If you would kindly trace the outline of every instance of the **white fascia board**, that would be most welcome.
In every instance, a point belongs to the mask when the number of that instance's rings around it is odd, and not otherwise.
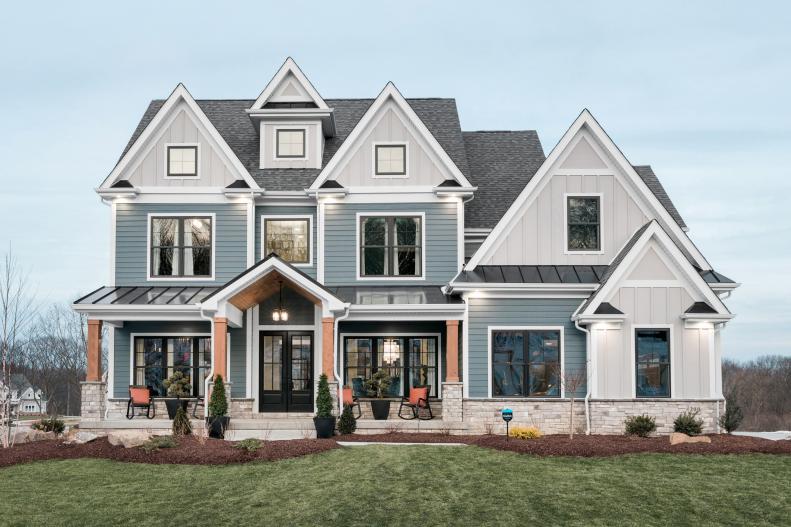
[[[329,109],[326,103],[315,88],[292,58],[288,57],[266,86],[249,110],[260,110],[272,95],[274,91],[290,72],[298,81],[320,109]]]
[[[328,179],[343,160],[356,146],[357,141],[361,138],[383,106],[391,99],[405,115],[410,123],[415,127],[422,139],[426,141],[430,148],[461,186],[470,189],[472,185],[463,174],[427,128],[392,82],[389,82],[375,100],[332,158],[322,170],[309,189],[317,189]]]
[[[710,287],[716,292],[724,292],[731,291],[736,289],[742,285],[741,283],[709,283]]]
[[[138,137],[130,148],[99,187],[102,190],[110,188],[120,177],[132,161],[144,148],[151,137],[179,102],[185,102],[198,120],[208,132],[209,136],[216,142],[222,152],[231,163],[238,176],[246,181],[251,188],[260,188],[205,114],[183,84],[179,83],[152,120]]]
[[[85,315],[89,318],[110,321],[121,322],[141,320],[202,320],[199,308],[197,304],[181,305],[142,305],[138,306],[120,305],[75,304],[71,307],[77,312]]]
[[[490,234],[473,255],[465,267],[471,271],[496,249],[496,241],[510,231],[519,212],[526,203],[535,197],[534,193],[541,183],[582,128],[586,126],[637,188],[642,189],[641,193],[653,211],[666,227],[670,229],[684,247],[693,257],[701,269],[712,269],[712,267],[669,213],[643,181],[620,150],[587,109],[584,109],[555,146],[532,178],[496,225]]]
[[[621,286],[627,273],[634,265],[639,255],[643,254],[643,250],[651,240],[655,240],[658,245],[669,254],[678,270],[683,273],[689,282],[709,303],[721,315],[731,315],[722,301],[693,267],[669,235],[656,220],[653,220],[623,259],[604,285],[594,293],[594,297],[591,303],[582,311],[577,310],[571,318],[575,320],[592,315],[601,303],[611,296],[617,288]]]

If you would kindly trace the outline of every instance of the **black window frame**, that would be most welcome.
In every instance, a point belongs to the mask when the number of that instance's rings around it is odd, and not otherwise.
[[[559,399],[563,397],[562,382],[561,378],[563,366],[563,348],[564,344],[563,333],[562,329],[544,329],[540,328],[508,329],[492,329],[490,338],[491,360],[490,374],[492,379],[491,386],[492,390],[491,397],[535,399]],[[496,385],[494,381],[496,364],[507,364],[507,362],[495,362],[495,340],[498,333],[522,333],[523,345],[523,361],[514,363],[523,369],[522,378],[521,394],[504,395],[495,393]],[[557,353],[558,357],[556,369],[558,379],[557,394],[553,395],[539,394],[535,395],[531,394],[531,365],[535,366],[539,364],[543,365],[545,372],[549,373],[550,365],[554,362],[531,362],[529,345],[531,333],[545,333],[548,332],[557,332],[558,349]]]
[[[599,252],[602,250],[601,227],[602,218],[601,201],[601,196],[597,195],[589,195],[580,194],[576,195],[566,195],[566,251],[572,253]],[[572,223],[571,218],[571,199],[586,200],[595,200],[597,204],[597,223],[587,222],[576,222]],[[584,225],[582,226],[596,225],[597,229],[596,239],[597,243],[596,248],[571,248],[571,229],[572,225]]]
[[[275,135],[275,157],[278,159],[302,159],[306,158],[306,128],[277,128]],[[281,132],[301,132],[302,136],[302,149],[303,151],[301,155],[281,155],[280,150],[280,142],[279,140]]]
[[[160,384],[168,378],[168,340],[191,339],[192,351],[191,350],[192,365],[186,368],[190,370],[190,378],[192,382],[192,391],[189,397],[201,397],[200,392],[201,385],[205,378],[199,375],[201,370],[211,370],[211,364],[213,357],[212,339],[210,335],[183,335],[173,334],[171,335],[136,335],[133,340],[132,347],[132,362],[133,384],[137,385],[138,379],[138,370],[143,370],[143,379],[147,378],[144,371],[155,366],[138,365],[137,349],[138,341],[149,339],[162,340],[162,357],[160,366],[162,377]],[[208,340],[208,362],[201,367],[199,363],[200,343],[203,338]],[[149,386],[156,397],[161,398],[168,397],[166,390],[164,394],[158,394],[158,387]],[[181,371],[184,367],[173,366],[174,371]]]
[[[634,340],[635,380],[635,397],[645,399],[669,399],[672,395],[672,337],[670,328],[664,327],[653,328],[651,327],[635,327],[633,336]],[[641,332],[660,332],[666,334],[667,350],[667,361],[655,363],[667,367],[667,395],[655,395],[657,394],[644,395],[640,393],[639,378],[639,369],[641,364],[652,364],[648,361],[639,361],[639,343],[638,334]]]
[[[194,178],[198,177],[198,145],[167,145],[167,159],[166,163],[167,171],[167,177],[178,178]],[[195,160],[194,164],[195,168],[193,173],[177,173],[175,174],[171,173],[171,165],[170,161],[171,153],[173,149],[184,150],[191,150],[194,152]]]
[[[343,380],[345,386],[350,386],[349,369],[364,369],[369,378],[380,369],[379,362],[379,354],[384,352],[378,348],[385,340],[391,339],[400,340],[401,356],[401,364],[397,367],[388,366],[381,368],[386,370],[398,369],[400,373],[401,385],[401,395],[393,395],[389,397],[407,397],[411,388],[413,371],[421,367],[412,365],[411,357],[413,353],[409,345],[410,341],[417,339],[433,340],[434,344],[434,367],[426,367],[433,370],[433,374],[429,376],[428,383],[431,388],[429,398],[437,398],[440,390],[439,381],[441,354],[440,345],[441,341],[438,335],[415,334],[407,336],[399,335],[343,335]],[[348,347],[347,342],[351,340],[371,340],[369,366],[349,366],[348,355]]]
[[[376,144],[374,150],[374,174],[377,176],[406,176],[407,172],[407,145],[405,144]],[[399,172],[379,172],[379,150],[384,148],[400,148],[402,151],[403,171]]]
[[[179,216],[159,215],[152,215],[149,228],[149,279],[169,279],[173,278],[206,279],[212,279],[214,271],[213,265],[214,237],[214,217],[210,215]],[[194,219],[208,220],[209,224],[209,244],[205,247],[208,251],[209,269],[209,274],[203,275],[184,275],[185,251],[197,246],[189,245],[184,245],[185,232],[184,229],[185,221]],[[181,245],[154,245],[154,224],[156,219],[163,219],[178,220],[178,227],[181,241]],[[155,249],[171,248],[175,251],[179,251],[178,268],[178,274],[163,275],[154,273],[155,257]]]
[[[425,225],[423,216],[411,214],[395,215],[383,215],[372,214],[360,216],[358,228],[359,238],[358,256],[359,262],[359,277],[364,278],[400,278],[419,279],[423,278],[425,271],[423,264],[423,241]],[[417,220],[416,245],[399,245],[394,243],[396,236],[395,224],[397,219],[410,219]],[[386,241],[385,245],[377,244],[366,244],[365,233],[364,229],[366,220],[382,218],[386,220]],[[399,249],[413,249],[415,253],[415,266],[419,273],[410,275],[404,274],[395,274],[395,267],[396,257]],[[385,249],[385,268],[383,274],[369,274],[365,268],[365,249]]]
[[[268,222],[280,222],[297,221],[305,223],[307,236],[308,236],[306,258],[304,261],[296,261],[286,260],[280,253],[278,256],[289,263],[297,265],[307,265],[312,264],[311,254],[312,252],[312,239],[313,235],[311,226],[312,222],[312,216],[302,216],[298,217],[279,217],[264,217],[262,226],[263,232],[263,247],[264,257],[268,255],[271,251],[267,249],[267,244]]]

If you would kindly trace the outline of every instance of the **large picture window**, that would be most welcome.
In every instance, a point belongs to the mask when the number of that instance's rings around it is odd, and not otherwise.
[[[134,384],[140,386],[146,386],[150,388],[155,396],[166,396],[167,392],[163,382],[176,371],[181,371],[190,379],[192,388],[192,396],[204,396],[204,381],[210,370],[211,364],[211,338],[207,336],[176,336],[172,337],[156,336],[136,337],[134,341]]]
[[[365,277],[422,277],[422,218],[417,216],[370,216],[361,218],[360,227],[360,276]]]
[[[492,396],[497,397],[560,397],[560,375],[561,339],[559,330],[497,330],[492,332]]]
[[[151,277],[212,277],[212,217],[157,217],[151,217],[150,248]]]
[[[263,222],[264,238],[264,256],[274,253],[287,262],[298,264],[309,264],[311,243],[310,222],[310,218],[280,218],[274,219],[264,218]]]
[[[391,379],[389,395],[393,397],[407,396],[411,387],[431,385],[430,396],[436,397],[438,388],[438,338],[429,336],[401,337],[344,337],[344,384],[351,386],[355,395],[364,397],[368,395],[365,389],[365,381],[371,378],[373,374],[379,370],[387,371]]]
[[[636,397],[670,397],[670,329],[635,329],[636,376]]]
[[[567,251],[601,251],[600,200],[599,196],[568,196],[567,201]]]

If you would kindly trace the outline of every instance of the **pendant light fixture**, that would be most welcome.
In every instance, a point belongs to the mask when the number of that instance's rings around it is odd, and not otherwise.
[[[277,322],[281,321],[286,322],[288,321],[288,313],[283,307],[282,300],[282,296],[283,284],[282,280],[278,280],[279,288],[279,294],[278,307],[273,311],[272,316],[273,321]]]

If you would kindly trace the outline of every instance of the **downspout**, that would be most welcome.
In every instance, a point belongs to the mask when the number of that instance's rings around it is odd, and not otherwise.
[[[338,411],[342,411],[342,392],[343,386],[341,382],[342,376],[339,367],[340,360],[336,360],[335,352],[333,355],[333,372],[338,382]],[[350,307],[347,306],[343,315],[334,319],[333,328],[333,347],[334,349],[338,342],[338,332],[339,322],[347,318],[350,314]]]
[[[586,422],[586,435],[590,435],[591,431],[591,426],[590,409],[589,407],[592,390],[592,382],[591,375],[592,371],[591,348],[591,334],[589,330],[579,325],[579,321],[575,319],[574,323],[576,328],[586,334],[586,370],[587,374],[586,385],[586,394],[584,399],[584,403]]]
[[[209,387],[212,382],[212,378],[214,374],[214,369],[215,363],[214,359],[215,333],[213,317],[205,315],[201,309],[200,313],[201,317],[209,321],[211,330],[212,356],[211,366],[207,376],[204,378],[204,422],[208,417],[208,410],[209,406],[208,402],[209,392]]]

